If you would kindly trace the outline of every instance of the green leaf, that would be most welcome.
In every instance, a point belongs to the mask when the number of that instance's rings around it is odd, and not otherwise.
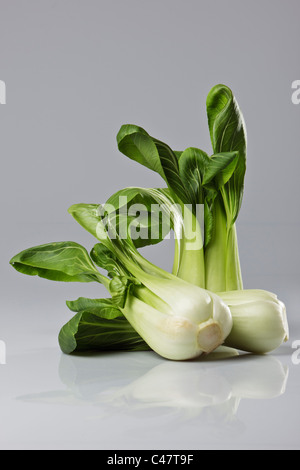
[[[215,198],[220,187],[224,186],[231,177],[237,165],[238,156],[238,152],[230,152],[214,155],[211,157],[201,150],[196,148],[187,148],[181,155],[179,162],[179,169],[181,178],[189,194],[190,201],[193,205],[200,204],[204,204],[204,219],[205,241],[205,247],[211,241],[213,226],[213,206]]]
[[[35,247],[25,250],[13,257],[10,263],[16,270],[24,274],[41,277],[50,280],[68,282],[84,282],[101,281],[101,275],[97,270],[84,247],[74,242],[57,242]]]
[[[183,203],[189,203],[187,190],[180,176],[179,169],[178,157],[168,145],[158,140],[153,138],[155,144],[158,152],[162,168],[163,168],[165,179],[169,187]]]
[[[222,152],[224,153],[213,155],[210,159],[209,164],[205,169],[203,180],[203,185],[210,188],[209,183],[213,182],[212,188],[216,188],[217,191],[228,182],[234,173],[238,163],[239,156],[239,152]]]
[[[130,235],[137,234],[133,238],[133,242],[136,248],[138,248],[159,243],[167,236],[171,229],[171,224],[164,217],[163,221],[157,197],[153,195],[153,191],[157,194],[166,195],[167,189],[152,189],[128,187],[120,190],[114,194],[107,200],[106,205],[110,205],[115,208],[116,214],[116,222],[117,230],[120,234],[121,225],[124,224],[126,231],[128,228]],[[110,214],[110,220],[112,220],[112,214]]]
[[[69,309],[73,312],[79,313],[84,311],[101,315],[102,317],[110,320],[121,316],[122,318],[123,314],[117,305],[113,302],[111,298],[99,299],[92,299],[83,297],[79,297],[77,300],[71,301],[67,301],[66,303]]]
[[[116,304],[112,302],[112,299],[92,299],[83,297],[79,297],[77,300],[71,301],[67,301],[66,303],[69,309],[74,312],[78,313],[84,311],[97,314],[102,315],[102,317],[110,320],[121,316],[122,318],[123,315],[119,308]]]
[[[181,179],[188,193],[189,197],[189,202],[192,204],[204,204],[205,195],[202,187],[204,173],[206,169],[210,162],[209,156],[201,150],[196,148],[187,148],[181,155],[179,161],[179,171]]]
[[[105,206],[112,206],[108,212],[117,212],[124,208],[127,204],[127,209],[130,209],[133,205],[137,204],[141,204],[145,207],[147,211],[151,211],[153,205],[158,204],[156,194],[168,195],[168,188],[152,188],[132,187],[128,187],[120,190],[113,194],[106,202]]]
[[[215,199],[218,193],[214,190],[210,190],[206,189],[205,191],[204,210],[204,243],[205,249],[209,242],[211,241],[213,229],[214,229],[214,225],[213,208]]]
[[[214,200],[213,197],[210,199],[206,197],[204,204],[204,222],[205,242],[205,247],[208,245],[212,238],[212,234],[214,226],[214,222],[213,213],[212,208],[213,210],[213,204]]]
[[[246,168],[246,158],[247,142],[246,131],[243,117],[237,102],[231,90],[226,85],[216,85],[209,93],[207,99],[207,112],[210,135],[214,154],[220,154],[224,152],[238,151],[239,155],[239,159],[233,174],[222,191],[222,194],[227,215],[230,219],[230,223],[233,224],[238,216],[242,201],[244,185],[244,179]]]
[[[143,128],[130,124],[123,125],[117,135],[117,143],[120,151],[129,158],[158,173],[161,177],[165,179],[165,177],[156,146],[149,134]]]
[[[119,350],[128,351],[149,350],[149,347],[133,328],[123,315],[115,304],[109,299],[100,299],[94,300],[82,298],[68,304],[73,308],[86,306],[88,310],[81,310],[65,325],[61,329],[59,335],[59,344],[62,351],[67,354],[77,351],[110,351]]]
[[[132,282],[126,277],[115,276],[111,281],[109,287],[110,292],[112,296],[112,302],[121,308],[124,308],[129,290],[131,286]]]
[[[134,187],[127,187],[129,188],[124,188],[111,195],[107,201],[106,200],[106,205],[113,205],[115,212],[127,205],[128,209],[134,204],[141,204],[145,205],[149,210],[151,208],[151,204],[155,204],[155,200],[149,195],[144,195],[141,191],[142,188]]]
[[[68,211],[78,223],[90,233],[98,239],[109,248],[112,245],[110,245],[107,233],[103,224],[104,211],[102,206],[99,204],[75,204],[70,207]]]
[[[94,263],[99,267],[107,271],[110,278],[112,278],[117,275],[122,276],[125,274],[129,274],[126,269],[119,261],[115,255],[107,248],[102,244],[98,242],[93,248],[90,255]]]
[[[137,126],[131,125],[123,125],[117,136],[118,149],[126,156],[135,161],[158,173],[165,181],[183,203],[188,203],[186,190],[182,182],[179,174],[178,157],[179,151],[175,154],[169,146],[163,142],[150,136],[145,130]]]
[[[180,158],[183,152],[184,151],[173,151],[176,156],[178,161],[179,161]]]

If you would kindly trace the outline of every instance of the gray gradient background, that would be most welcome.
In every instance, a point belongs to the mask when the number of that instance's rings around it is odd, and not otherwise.
[[[115,137],[122,123],[136,123],[177,150],[195,146],[211,152],[205,109],[206,96],[212,86],[221,82],[231,87],[244,114],[248,135],[248,155],[244,200],[237,224],[241,261],[245,287],[273,290],[286,303],[291,327],[291,340],[296,339],[299,322],[300,238],[299,206],[300,198],[299,170],[299,137],[300,107],[291,103],[291,82],[300,78],[299,52],[300,34],[299,22],[300,4],[298,0],[223,1],[169,0],[97,0],[44,0],[0,1],[0,78],[7,84],[7,104],[0,107],[1,139],[1,280],[0,338],[7,343],[7,374],[10,358],[27,351],[51,348],[57,351],[57,331],[70,317],[64,302],[82,295],[99,297],[107,294],[101,286],[78,284],[58,284],[20,275],[7,265],[13,255],[28,247],[53,241],[74,240],[91,249],[94,239],[73,221],[67,211],[70,204],[82,202],[102,203],[115,191],[124,186],[161,186],[159,176],[127,159],[118,152]],[[144,252],[161,266],[169,268],[172,262],[172,245],[165,244]]]

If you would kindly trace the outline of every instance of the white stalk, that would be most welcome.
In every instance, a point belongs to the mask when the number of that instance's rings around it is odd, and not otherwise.
[[[180,280],[172,281],[158,279],[150,284],[145,291],[145,301],[141,300],[142,296],[139,291],[139,298],[133,295],[129,295],[123,310],[124,314],[133,327],[154,351],[163,357],[172,360],[184,360],[191,359],[212,351],[222,344],[232,329],[232,319],[230,310],[222,300],[216,295]],[[156,295],[160,295],[162,300],[168,305],[168,310],[158,309],[155,302],[151,303],[151,292]]]
[[[233,318],[233,327],[225,342],[226,345],[241,350],[254,353],[266,353],[274,350],[289,339],[289,330],[285,307],[284,303],[279,300],[276,295],[268,291],[249,289],[248,290],[232,291],[218,294],[229,307]]]

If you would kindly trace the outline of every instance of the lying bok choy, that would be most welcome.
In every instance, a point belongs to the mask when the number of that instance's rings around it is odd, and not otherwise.
[[[81,299],[68,303],[69,308],[78,312],[75,316],[60,332],[59,339],[61,349],[67,353],[81,349],[117,349],[136,350],[150,348],[163,357],[174,360],[190,359],[212,351],[222,344],[232,329],[232,317],[228,307],[219,296],[176,277],[151,263],[140,254],[129,237],[120,239],[111,220],[117,219],[117,225],[120,229],[121,216],[101,214],[101,206],[85,204],[71,206],[69,211],[77,221],[100,241],[89,254],[83,247],[73,242],[54,243],[28,249],[15,256],[11,261],[12,266],[19,272],[30,275],[35,275],[51,280],[70,282],[90,282],[95,281],[103,284],[111,294],[111,299]],[[108,277],[99,272],[97,266],[108,271]],[[124,222],[128,227],[128,221],[125,217]]]

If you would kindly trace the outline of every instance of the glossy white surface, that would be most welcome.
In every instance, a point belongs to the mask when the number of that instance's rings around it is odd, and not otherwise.
[[[7,356],[6,365],[0,365],[1,389],[0,393],[1,433],[0,445],[1,449],[169,449],[208,449],[299,448],[300,424],[300,365],[293,364],[291,343],[287,343],[273,354],[262,356],[243,355],[233,356],[227,351],[217,352],[206,358],[190,362],[172,362],[163,360],[151,352],[97,354],[76,356],[67,356],[60,353],[58,347],[42,347]]]

